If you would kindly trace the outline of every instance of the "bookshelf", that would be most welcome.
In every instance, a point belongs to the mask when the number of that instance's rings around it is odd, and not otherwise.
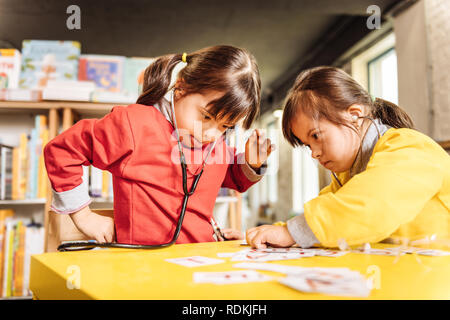
[[[27,114],[42,114],[47,115],[48,119],[49,135],[49,140],[53,139],[57,134],[71,127],[75,122],[84,118],[100,118],[110,112],[113,106],[122,105],[116,104],[85,102],[57,101],[22,102],[16,101],[0,101],[0,131],[6,125],[4,114],[12,117],[20,115],[23,116]],[[13,208],[23,212],[18,216],[23,216],[32,209],[33,213],[33,217],[38,216],[36,220],[44,225],[45,233],[44,251],[49,252],[55,251],[59,244],[60,230],[65,230],[72,227],[73,224],[69,216],[59,215],[49,215],[52,195],[50,182],[47,180],[47,198],[39,199],[15,200],[0,200],[0,208]],[[237,192],[230,190],[230,195],[226,196],[219,196],[216,201],[218,203],[228,203],[229,207],[228,214],[229,227],[241,230],[241,195]],[[94,198],[90,206],[93,210],[112,209],[113,203],[112,199],[98,198]]]

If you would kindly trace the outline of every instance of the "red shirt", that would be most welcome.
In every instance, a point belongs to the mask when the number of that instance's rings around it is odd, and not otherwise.
[[[125,107],[117,106],[107,115],[101,119],[88,119],[82,120],[50,141],[44,149],[45,163],[54,194],[60,192],[69,193],[82,183],[82,165],[92,165],[100,169],[110,171],[113,176],[114,200],[114,216],[117,242],[133,244],[159,244],[168,242],[172,239],[181,209],[183,197],[182,169],[179,163],[179,154],[176,140],[172,134],[174,129],[171,123],[154,107],[136,104]],[[238,164],[238,158],[242,160],[242,154],[238,157],[235,153],[235,149],[228,146],[221,138],[217,143],[208,160],[195,192],[189,199],[181,231],[177,243],[184,243],[214,241],[210,221],[218,192],[221,187],[231,188],[243,192],[256,182],[249,180],[243,170],[244,164]],[[184,147],[184,152],[188,162],[188,189],[192,186],[193,174],[200,170],[202,160],[194,164],[189,164],[194,153],[188,148]],[[82,208],[91,202],[78,204],[75,210],[59,210],[60,213],[70,213]],[[71,194],[72,198],[78,199],[77,194]],[[58,212],[54,201],[52,208]]]

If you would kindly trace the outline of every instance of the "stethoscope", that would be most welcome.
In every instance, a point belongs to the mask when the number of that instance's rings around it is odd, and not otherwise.
[[[355,122],[358,119],[362,118],[370,120],[374,125],[377,131],[378,137],[379,140],[381,137],[381,135],[378,127],[374,119],[370,117],[366,116],[357,116],[356,115],[352,116],[352,118]],[[338,178],[335,172],[332,171],[332,174],[335,179],[341,188],[343,185],[339,179]],[[362,152],[362,140],[359,148],[358,153]],[[358,154],[355,159],[355,162],[358,157]],[[352,166],[353,167],[354,163]]]
[[[139,245],[120,243],[99,243],[94,240],[76,241],[65,242],[58,246],[57,251],[75,251],[92,249],[96,247],[109,248],[146,249],[159,249],[171,246],[176,242],[179,236],[184,218],[189,197],[194,194],[200,178],[203,173],[206,162],[208,158],[215,146],[218,139],[215,140],[209,150],[202,164],[200,172],[194,176],[194,180],[189,190],[187,186],[187,167],[185,158],[179,135],[174,108],[174,89],[171,89],[170,101],[172,113],[172,119],[176,134],[182,172],[183,189],[184,195],[180,214],[174,234],[171,241],[163,244],[151,245]],[[216,233],[216,228],[213,229]]]

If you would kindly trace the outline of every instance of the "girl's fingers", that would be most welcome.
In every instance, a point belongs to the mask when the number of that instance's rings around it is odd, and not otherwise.
[[[231,229],[232,230],[223,231],[224,236],[228,239],[231,240],[239,239],[239,240],[243,239],[242,233],[241,232],[237,230]]]
[[[258,230],[254,229],[250,231],[247,231],[246,236],[246,240],[249,245],[253,247],[253,241],[254,235],[258,232],[256,231]]]
[[[252,247],[257,248],[255,249],[260,249],[267,248],[265,237],[265,232],[263,231],[261,231],[254,237]]]
[[[99,235],[96,237],[96,241],[99,243],[105,243],[106,241],[104,235]]]

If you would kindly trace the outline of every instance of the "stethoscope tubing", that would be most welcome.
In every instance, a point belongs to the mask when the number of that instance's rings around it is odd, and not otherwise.
[[[194,175],[194,180],[190,189],[187,188],[187,168],[184,153],[182,148],[175,116],[173,97],[173,90],[172,88],[171,103],[173,122],[177,137],[177,142],[180,154],[180,161],[182,169],[183,189],[184,195],[180,214],[174,234],[171,241],[163,244],[149,245],[142,245],[119,243],[100,243],[93,241],[84,241],[68,242],[60,244],[57,249],[59,251],[72,251],[89,250],[96,247],[107,248],[143,249],[160,249],[168,247],[175,244],[179,236],[184,218],[189,198],[194,193],[205,166],[208,158],[215,146],[217,138],[213,143],[202,165],[200,172],[196,175]]]

